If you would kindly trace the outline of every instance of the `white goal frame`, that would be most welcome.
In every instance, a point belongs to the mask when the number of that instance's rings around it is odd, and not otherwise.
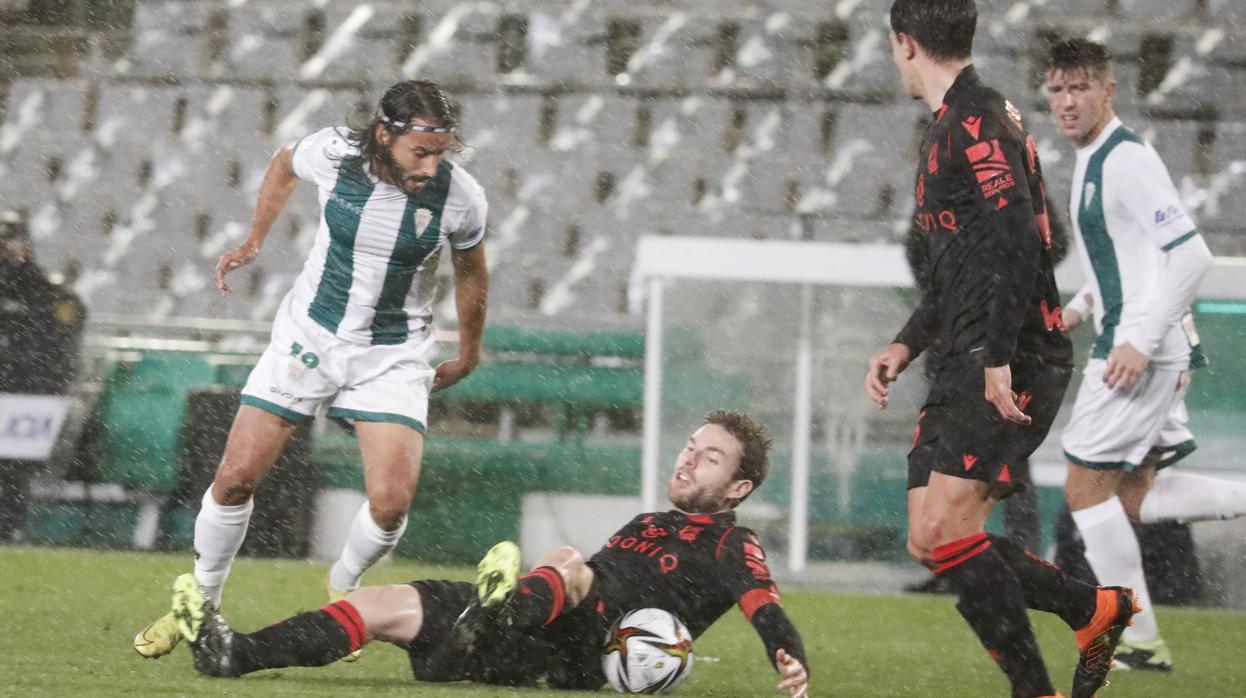
[[[659,508],[659,447],[661,435],[661,393],[663,381],[663,292],[669,280],[739,281],[801,284],[802,288],[797,337],[793,358],[796,388],[793,403],[788,569],[793,572],[803,571],[807,563],[811,424],[812,348],[811,344],[812,285],[912,288],[913,282],[902,246],[889,244],[862,244],[733,239],[645,235],[639,239],[633,275],[633,286],[645,289],[646,327],[641,493],[642,511],[653,511]],[[1246,301],[1246,258],[1218,257],[1203,283],[1198,297],[1232,301]],[[1057,281],[1064,292],[1074,292],[1081,287],[1082,275],[1072,255],[1057,271]]]

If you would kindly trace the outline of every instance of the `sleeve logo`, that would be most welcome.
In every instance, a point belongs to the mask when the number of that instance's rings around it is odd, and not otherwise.
[[[989,199],[1016,185],[1009,163],[997,139],[987,141],[976,143],[966,148],[965,153],[981,187],[984,198]]]
[[[1181,208],[1175,205],[1170,205],[1163,209],[1159,209],[1154,212],[1154,223],[1158,226],[1163,226],[1184,217],[1185,213]]]

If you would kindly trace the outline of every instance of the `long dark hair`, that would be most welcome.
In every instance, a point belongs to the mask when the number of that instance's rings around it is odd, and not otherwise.
[[[458,134],[459,112],[450,102],[440,85],[430,80],[409,80],[395,84],[386,90],[375,112],[361,119],[358,114],[351,114],[347,120],[348,133],[345,139],[352,145],[358,148],[359,154],[346,159],[344,163],[359,166],[366,165],[371,173],[384,181],[395,183],[401,179],[401,174],[393,160],[388,147],[378,139],[376,126],[381,124],[392,140],[406,131],[402,126],[394,126],[390,122],[404,124],[416,119],[432,121],[440,128],[451,129],[452,138],[448,149],[459,153],[466,145]]]

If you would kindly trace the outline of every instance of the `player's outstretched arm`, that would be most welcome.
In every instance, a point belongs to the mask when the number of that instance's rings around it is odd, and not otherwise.
[[[809,678],[808,673],[801,661],[790,655],[783,649],[778,649],[775,655],[775,664],[783,678],[777,687],[777,691],[782,692],[786,691],[791,698],[809,698]]]
[[[460,381],[472,372],[479,362],[487,306],[488,284],[488,270],[485,252],[485,243],[481,243],[467,250],[454,250],[453,255],[455,296],[459,334],[459,349],[458,356],[437,366],[432,390],[435,392],[449,387]]]
[[[293,171],[292,156],[292,146],[286,146],[276,152],[266,172],[259,191],[257,203],[251,222],[248,237],[239,247],[224,254],[218,262],[213,279],[216,287],[222,295],[227,295],[232,289],[224,279],[227,274],[255,260],[273,224],[281,212],[298,182],[298,178]]]

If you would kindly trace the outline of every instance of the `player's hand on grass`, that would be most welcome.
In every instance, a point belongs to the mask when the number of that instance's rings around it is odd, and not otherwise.
[[[1019,409],[1017,402],[1017,394],[1010,389],[1012,384],[1010,366],[1006,364],[999,367],[984,367],[985,387],[985,399],[994,405],[1002,418],[1007,422],[1022,426],[1028,426],[1032,420]]]
[[[785,649],[778,649],[775,656],[776,665],[783,677],[776,690],[780,692],[786,691],[791,698],[808,698],[809,677],[806,669],[800,661],[786,653]]]
[[[462,380],[473,371],[476,365],[474,362],[469,362],[461,358],[456,358],[442,363],[437,366],[431,391],[434,393],[447,388]]]
[[[909,347],[901,343],[892,343],[883,348],[870,359],[865,384],[865,391],[872,401],[882,409],[888,405],[889,384],[894,382],[911,361],[912,357]]]
[[[222,255],[217,265],[213,279],[215,286],[222,295],[228,295],[232,289],[225,279],[226,274],[253,262],[258,256],[259,250],[256,246],[245,243],[238,248]]]
[[[1109,388],[1119,388],[1125,391],[1132,389],[1148,366],[1150,359],[1148,355],[1141,352],[1128,342],[1124,342],[1111,350],[1107,362],[1107,366],[1103,379]]]

